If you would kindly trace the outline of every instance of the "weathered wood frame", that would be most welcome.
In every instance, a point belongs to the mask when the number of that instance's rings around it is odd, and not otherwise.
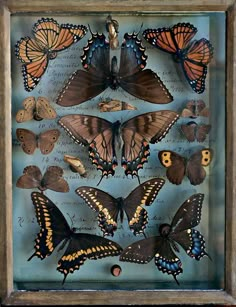
[[[236,136],[234,132],[236,127],[236,0],[120,0],[71,0],[67,2],[63,0],[0,0],[0,158],[0,168],[1,172],[0,179],[0,297],[2,305],[78,305],[135,304],[139,305],[154,304],[228,304],[232,305],[236,304],[236,239],[234,235],[236,231]],[[11,129],[11,97],[10,22],[11,14],[25,12],[23,13],[37,12],[64,13],[87,12],[111,12],[162,11],[178,11],[182,12],[201,11],[221,11],[226,12],[227,18],[227,77],[226,82],[227,104],[227,141],[226,194],[226,238],[225,289],[221,291],[129,291],[122,290],[84,291],[14,291],[13,287],[12,226],[12,192]]]

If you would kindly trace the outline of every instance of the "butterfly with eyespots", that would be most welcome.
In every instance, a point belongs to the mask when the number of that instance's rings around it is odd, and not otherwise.
[[[134,263],[143,264],[149,263],[154,257],[155,264],[159,271],[173,276],[178,285],[177,275],[183,273],[182,262],[176,254],[176,252],[180,252],[179,247],[180,245],[190,257],[198,261],[205,256],[209,256],[205,250],[205,241],[203,235],[197,230],[193,228],[200,223],[201,217],[202,204],[204,199],[204,194],[195,194],[188,198],[179,208],[173,218],[171,224],[164,223],[159,226],[159,236],[155,236],[140,240],[126,247],[120,255],[120,261],[130,262]]]
[[[36,148],[39,148],[42,154],[45,155],[51,153],[60,135],[60,131],[57,129],[53,129],[42,132],[38,135],[37,135],[33,132],[30,130],[22,128],[17,128],[16,130],[16,134],[18,141],[20,141],[22,149],[26,154],[30,155],[34,154]]]
[[[58,116],[55,110],[50,104],[47,98],[43,97],[38,97],[36,101],[35,97],[31,96],[24,99],[23,102],[24,109],[19,110],[16,115],[16,120],[19,124],[20,123],[34,119],[38,121],[42,120],[43,119],[54,119]]]
[[[66,180],[62,177],[63,173],[63,169],[61,167],[57,166],[48,166],[44,174],[42,174],[41,170],[35,165],[32,165],[25,167],[23,171],[23,175],[19,177],[16,183],[17,188],[30,189],[37,188],[42,192],[43,192],[48,189],[58,192],[69,192],[69,186]]]
[[[211,162],[213,157],[213,150],[209,148],[205,148],[195,152],[188,158],[184,157],[173,151],[167,150],[160,151],[158,154],[158,157],[161,163],[166,169],[166,176],[170,182],[177,185],[181,184],[185,176],[187,177],[192,185],[197,185],[201,184],[204,180],[206,176],[206,172],[204,168],[208,166]]]

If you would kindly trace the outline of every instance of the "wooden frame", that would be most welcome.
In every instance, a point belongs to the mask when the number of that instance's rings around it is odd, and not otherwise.
[[[236,304],[236,241],[234,236],[236,230],[236,139],[234,131],[236,131],[236,35],[236,0],[197,0],[193,1],[185,0],[144,0],[110,0],[106,1],[84,0],[70,0],[68,4],[61,0],[54,1],[48,0],[29,1],[25,0],[0,0],[0,23],[1,27],[0,36],[0,105],[0,167],[1,171],[0,182],[0,270],[1,274],[0,283],[0,296],[2,305],[84,305],[89,304],[93,305],[120,304],[226,304]],[[111,12],[154,11],[224,11],[227,15],[227,108],[227,142],[226,195],[226,238],[225,289],[221,291],[128,291],[121,290],[111,291],[49,291],[36,292],[26,291],[14,291],[13,287],[12,228],[12,217],[11,172],[12,165],[11,156],[11,75],[10,48],[10,20],[11,14],[25,12],[46,12],[64,13],[88,11],[105,11]]]

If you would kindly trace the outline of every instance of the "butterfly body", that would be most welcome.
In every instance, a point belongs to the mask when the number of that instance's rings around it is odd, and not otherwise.
[[[77,26],[69,24],[64,24],[60,25],[52,18],[42,18],[34,25],[33,30],[34,38],[27,37],[23,38],[16,43],[15,53],[18,59],[23,63],[22,70],[25,90],[29,92],[35,88],[40,81],[48,66],[48,61],[56,58],[58,52],[65,50],[78,41],[86,34],[87,30],[86,26],[79,25]]]
[[[170,182],[177,185],[181,184],[183,180],[184,176],[187,176],[190,181],[191,185],[197,185],[201,184],[204,180],[206,176],[206,172],[204,169],[204,167],[208,166],[212,160],[213,155],[213,151],[208,148],[200,150],[194,153],[188,158],[182,156],[175,152],[167,150],[167,151],[164,150],[159,152],[158,157],[162,165],[167,168],[166,175]]]
[[[213,56],[213,48],[211,44],[207,39],[203,38],[199,40],[191,41],[197,32],[197,28],[189,23],[179,23],[170,28],[147,29],[143,33],[144,38],[152,45],[163,51],[168,53],[172,55],[174,61],[180,63],[185,76],[189,84],[194,91],[199,94],[204,92],[205,88],[205,81],[207,73],[207,65],[211,60]]]
[[[57,246],[60,246],[59,250],[63,249],[66,245],[66,248],[62,256],[58,262],[57,270],[64,275],[63,283],[64,283],[68,274],[80,269],[80,266],[88,259],[92,259],[94,260],[111,256],[118,256],[123,249],[118,244],[112,241],[96,235],[84,233],[76,233],[76,228],[70,228],[63,214],[50,199],[38,192],[33,192],[31,196],[35,210],[37,220],[40,227],[40,231],[37,236],[34,247],[36,252],[27,260],[30,261],[35,255],[42,260],[51,255]]]
[[[162,104],[171,102],[173,98],[159,77],[151,69],[144,69],[146,65],[147,57],[145,53],[145,49],[135,33],[130,34],[125,33],[123,42],[121,46],[121,51],[119,68],[117,64],[117,57],[113,56],[110,64],[110,48],[109,43],[106,39],[104,34],[92,33],[92,38],[88,40],[87,46],[84,47],[84,53],[81,57],[82,65],[85,70],[78,70],[72,75],[65,86],[60,93],[56,103],[66,107],[82,103],[102,93],[105,89],[109,87],[114,91],[120,87],[135,97],[154,103],[158,103]]]
[[[123,143],[121,151],[121,163],[125,171],[125,175],[138,176],[138,170],[143,168],[143,164],[147,162],[147,159],[150,154],[149,147],[149,143],[155,144],[163,139],[166,135],[174,123],[178,120],[179,116],[175,111],[163,111],[151,112],[137,116],[121,124],[119,121],[112,123],[104,119],[98,117],[86,115],[80,115],[76,114],[63,116],[59,121],[59,123],[74,141],[76,143],[88,146],[89,156],[93,164],[95,164],[98,169],[102,171],[102,177],[110,175],[114,176],[114,168],[118,165],[115,146],[119,145],[120,137]]]
[[[203,237],[199,231],[194,229],[193,228],[199,224],[201,219],[201,212],[204,195],[199,193],[193,195],[182,204],[174,216],[171,224],[164,223],[159,226],[159,235],[135,242],[124,249],[120,256],[120,260],[123,261],[138,263],[142,264],[150,262],[153,258],[157,267],[162,273],[166,273],[172,275],[177,283],[179,284],[176,276],[183,272],[181,260],[176,256],[175,252],[179,252],[179,246],[181,246],[190,257],[196,260],[200,260],[203,256],[207,255],[205,248],[205,242]]]
[[[125,198],[121,197],[115,198],[109,194],[99,189],[84,186],[77,188],[75,192],[84,199],[91,209],[99,213],[98,216],[98,224],[103,232],[104,236],[107,235],[113,236],[115,231],[117,230],[118,216],[122,224],[124,218],[124,214],[127,216],[129,228],[136,235],[144,233],[148,219],[147,211],[143,208],[152,204],[165,182],[162,178],[154,178],[143,183],[135,189]]]

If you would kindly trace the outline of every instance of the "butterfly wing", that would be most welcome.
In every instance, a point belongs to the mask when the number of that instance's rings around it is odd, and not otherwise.
[[[38,97],[36,104],[36,114],[39,118],[46,119],[55,119],[57,116],[57,114],[55,110],[50,104],[48,100],[44,97]]]
[[[211,149],[207,148],[196,152],[191,156],[187,163],[186,168],[186,175],[189,179],[191,184],[193,185],[197,185],[201,184],[204,180],[206,176],[206,172],[204,168],[205,167],[209,165],[212,160],[213,155],[213,151]]]
[[[69,273],[73,273],[75,270],[79,270],[81,265],[88,259],[95,260],[112,256],[117,256],[121,254],[122,249],[120,245],[111,240],[95,235],[83,233],[78,234],[74,233],[71,238],[70,242],[64,254],[59,261],[57,269],[60,273],[64,274],[63,284],[66,278]]]
[[[205,102],[203,100],[199,100],[196,103],[196,107],[198,117],[199,116],[209,117],[209,110],[206,106]]]
[[[196,110],[196,102],[193,100],[189,101],[188,101],[186,105],[186,108],[184,108],[181,114],[182,117],[188,117],[195,118],[197,117]]]
[[[196,137],[197,131],[199,128],[199,127],[195,122],[191,121],[186,124],[182,124],[181,126],[181,130],[183,134],[189,142],[194,142]]]
[[[146,181],[133,190],[124,201],[124,207],[128,220],[129,226],[131,230],[135,235],[143,233],[145,228],[148,221],[148,217],[147,212],[144,208],[144,206],[150,206],[154,201],[165,182],[165,180],[160,178],[155,178],[150,180]]]
[[[200,233],[200,232],[192,228],[196,226],[200,223],[201,219],[201,215],[202,205],[204,198],[204,194],[199,193],[193,195],[185,201],[177,211],[172,221],[171,227],[172,231],[169,236],[173,240],[180,244],[189,256],[199,261],[203,256],[207,254],[205,250],[205,244],[204,237]]]
[[[21,143],[22,148],[25,153],[31,155],[32,155],[37,147],[37,142],[36,135],[31,131],[27,129],[19,128],[16,129],[16,134],[17,138]]]
[[[57,166],[51,166],[49,167],[48,167],[42,179],[42,186],[43,190],[50,189],[57,192],[64,192],[64,193],[69,191],[69,186],[66,180],[62,177],[63,175],[63,170],[61,167]]]
[[[74,172],[78,172],[82,178],[87,176],[87,172],[81,160],[77,157],[76,157],[69,155],[64,155],[64,161],[68,163],[69,164],[71,169]]]
[[[22,176],[18,178],[17,183],[16,181],[16,186],[19,188],[27,189],[38,188],[41,186],[42,174],[40,170],[37,166],[33,165],[32,165],[24,168]]]
[[[153,144],[161,141],[166,135],[177,120],[178,120],[179,116],[176,112],[164,110],[164,111],[151,112],[134,117],[129,120],[122,125],[121,133],[124,144],[122,150],[122,166],[124,167],[126,175],[130,174],[133,176],[137,176],[139,168],[143,168],[143,163],[147,162],[147,159],[150,154],[149,147],[149,143]]]
[[[23,103],[24,109],[19,110],[16,115],[16,121],[19,123],[31,120],[33,119],[35,107],[36,105],[36,101],[34,97],[32,96],[24,99]]]
[[[91,99],[101,93],[109,86],[108,77],[110,73],[110,59],[109,42],[105,38],[104,34],[92,33],[92,38],[88,40],[87,45],[83,48],[84,52],[81,57],[82,65],[88,71],[78,70],[72,74],[65,86],[64,86],[57,99],[56,103],[62,106],[71,106],[79,104]]]
[[[185,158],[181,156],[175,152],[166,150],[165,150],[158,152],[158,157],[162,165],[167,168],[166,174],[169,181],[174,184],[178,185],[181,184],[185,174]]]
[[[64,116],[59,120],[59,124],[63,127],[68,134],[74,141],[75,143],[80,144],[85,146],[89,144],[89,156],[93,164],[95,164],[102,172],[102,177],[110,174],[114,176],[114,168],[116,167],[117,163],[114,146],[113,127],[112,123],[104,119],[94,116],[82,115],[76,114],[78,115],[68,115]]]
[[[188,44],[190,40],[194,37],[197,31],[197,29],[192,25],[188,23],[179,23],[170,28],[147,29],[143,33],[143,37],[152,45],[158,48],[163,51],[174,55],[178,55],[178,50],[185,49]]]
[[[45,155],[51,153],[54,147],[54,146],[58,139],[60,135],[60,131],[57,129],[51,129],[53,130],[48,130],[44,132],[40,133],[38,141],[39,146],[41,153]]]
[[[204,142],[206,138],[207,134],[209,134],[209,133],[211,129],[211,125],[207,125],[203,124],[202,125],[198,125],[197,127],[196,134],[196,138],[198,142]]]
[[[146,65],[147,56],[145,53],[145,49],[142,44],[140,38],[139,40],[136,33],[128,34],[127,32],[124,36],[124,40],[121,46],[120,69],[119,68],[120,85],[122,88],[132,95],[138,98],[154,103],[167,103],[172,102],[173,98],[164,84],[158,76],[153,71],[149,69],[143,70]]]
[[[186,78],[188,82],[194,91],[199,94],[204,92],[205,88],[205,81],[207,73],[207,65],[210,61],[213,56],[213,48],[210,42],[204,38],[200,39],[200,40],[192,42],[187,49],[186,55],[182,61],[182,67]]]
[[[37,236],[34,247],[36,252],[28,259],[29,262],[35,255],[39,258],[43,259],[50,255],[53,252],[57,245],[67,238],[70,237],[71,231],[68,224],[60,210],[56,206],[51,200],[41,193],[37,192],[33,192],[31,195],[32,200],[35,210],[37,221],[40,227],[40,231]]]
[[[104,236],[108,235],[113,236],[115,231],[117,230],[117,223],[118,215],[120,210],[118,206],[118,201],[113,197],[109,194],[98,189],[90,187],[83,186],[76,189],[75,192],[81,197],[82,197],[91,209],[99,213],[98,218],[98,222],[99,226],[103,232]]]

